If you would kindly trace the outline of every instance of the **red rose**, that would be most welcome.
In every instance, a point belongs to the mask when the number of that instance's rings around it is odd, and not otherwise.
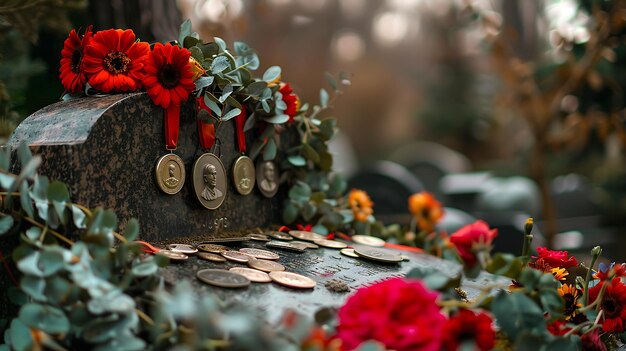
[[[493,349],[495,342],[495,332],[492,325],[493,323],[492,318],[487,314],[482,312],[477,314],[469,310],[461,309],[459,313],[449,319],[444,326],[443,331],[444,338],[443,341],[443,350],[450,351],[457,351],[463,342],[473,341],[479,351],[487,351]]]
[[[545,272],[549,272],[553,268],[567,268],[574,267],[578,265],[578,263],[575,257],[568,257],[569,255],[567,251],[557,251],[549,250],[544,247],[537,247],[538,256],[532,256],[536,260],[530,264],[531,267],[537,269],[541,270]]]
[[[601,308],[603,312],[603,320],[602,327],[605,332],[615,332],[620,333],[624,331],[624,322],[626,319],[626,285],[621,282],[620,278],[615,278],[611,281],[602,281],[589,290],[589,299],[590,303],[596,300],[604,284],[608,284],[604,293],[601,303]]]
[[[438,293],[427,290],[420,281],[398,278],[394,278],[359,290],[347,300],[346,304],[338,311],[339,321],[337,337],[341,339],[346,350],[352,350],[356,348],[362,343],[369,340],[375,340],[384,344],[387,349],[400,350],[413,350],[436,351],[440,349],[442,341],[442,331],[445,319],[435,301],[438,297]]]
[[[479,220],[472,224],[466,225],[450,236],[450,240],[455,246],[459,255],[468,267],[474,266],[477,262],[476,252],[486,250],[490,250],[492,241],[497,235],[497,229],[490,229],[487,223],[481,220]]]

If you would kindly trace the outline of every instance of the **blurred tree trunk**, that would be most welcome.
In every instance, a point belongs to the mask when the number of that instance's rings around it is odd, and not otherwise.
[[[140,40],[152,42],[155,41],[164,42],[168,42],[177,38],[179,26],[182,20],[180,11],[177,6],[176,1],[168,0],[89,0],[89,12],[93,20],[94,30],[100,30],[113,28],[132,29]]]

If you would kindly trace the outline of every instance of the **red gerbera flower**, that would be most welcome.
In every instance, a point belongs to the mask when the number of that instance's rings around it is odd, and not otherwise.
[[[144,67],[145,75],[143,79],[143,85],[154,103],[167,110],[170,105],[179,107],[181,103],[188,99],[189,93],[196,89],[193,80],[193,73],[189,62],[190,52],[175,45],[156,43],[148,57],[144,62]]]
[[[623,263],[619,264],[615,264],[613,261],[609,266],[600,262],[598,272],[593,275],[594,278],[598,279],[603,281],[612,279],[616,277],[621,277],[626,276],[626,265]]]
[[[574,256],[569,257],[568,251],[557,251],[549,250],[544,247],[537,247],[538,256],[532,256],[536,260],[528,264],[532,268],[540,270],[544,272],[550,272],[552,268],[568,268],[577,266],[578,262]]]
[[[83,61],[85,73],[88,79],[88,83],[95,89],[105,92],[117,91],[122,92],[132,92],[141,88],[143,62],[149,52],[149,43],[136,41],[136,37],[132,30],[111,29],[98,32],[92,37],[90,44],[86,47]]]
[[[459,313],[449,319],[443,327],[443,350],[450,351],[457,351],[463,343],[473,341],[478,350],[485,351],[491,350],[494,346],[495,342],[495,332],[492,325],[492,318],[484,312],[477,314],[469,310],[461,309]]]
[[[288,83],[281,83],[280,86],[279,91],[282,95],[282,100],[286,103],[287,107],[283,113],[289,116],[289,123],[293,122],[293,118],[297,113],[299,108],[300,102],[299,97],[295,94],[293,94],[293,90]]]
[[[428,291],[420,281],[397,278],[393,278],[359,290],[347,300],[345,304],[338,312],[339,324],[337,331],[337,337],[343,341],[342,346],[347,350],[352,350],[356,348],[362,343],[369,340],[375,340],[384,344],[387,349],[400,350],[413,350],[436,351],[440,350],[443,334],[442,329],[445,319],[435,301],[439,293]]]
[[[590,302],[595,301],[604,284],[608,284],[601,302],[601,308],[603,312],[603,320],[602,327],[605,332],[616,332],[620,333],[624,331],[624,320],[626,320],[626,285],[621,282],[620,278],[615,278],[611,281],[602,281],[589,290],[589,294]]]
[[[60,68],[59,69],[61,82],[66,91],[73,93],[78,93],[82,91],[86,83],[86,79],[83,67],[83,54],[84,48],[88,45],[92,35],[91,26],[88,26],[82,37],[82,39],[74,29],[71,30],[68,37],[64,42],[64,46],[61,52]]]

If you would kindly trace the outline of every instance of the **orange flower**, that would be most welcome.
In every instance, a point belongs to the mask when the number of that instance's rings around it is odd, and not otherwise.
[[[83,52],[85,47],[89,44],[92,34],[91,26],[88,26],[82,38],[81,38],[74,29],[71,30],[68,37],[64,42],[64,46],[61,52],[60,69],[59,68],[61,82],[66,91],[73,93],[78,93],[83,90],[86,82],[86,79],[83,67]]]
[[[189,60],[190,66],[192,68],[190,68],[193,74],[192,80],[195,82],[197,80],[206,73],[206,71],[201,64],[197,60],[190,56]]]
[[[145,75],[143,79],[143,83],[148,94],[155,104],[165,109],[171,106],[180,106],[182,102],[188,99],[189,94],[196,88],[193,82],[193,74],[189,60],[190,58],[190,52],[175,45],[156,43],[145,62]]]
[[[143,63],[149,52],[149,43],[136,41],[135,33],[131,30],[111,29],[98,32],[94,35],[86,48],[83,60],[85,73],[88,78],[88,82],[93,88],[106,93],[111,91],[128,92],[139,90],[141,86]]]
[[[556,267],[558,268],[553,268],[549,271],[554,275],[554,278],[558,281],[565,281],[567,275],[568,277],[569,273],[565,268],[560,268]]]
[[[583,306],[577,301],[580,296],[580,290],[575,287],[575,286],[567,284],[563,284],[557,291],[564,300],[564,311],[565,319],[569,320],[577,315],[577,309]]]
[[[373,208],[372,210],[373,203],[370,198],[366,192],[361,190],[354,189],[349,192],[348,202],[353,212],[354,218],[358,221],[363,222],[367,221],[368,217],[373,213]]]
[[[417,222],[418,227],[422,230],[428,232],[432,232],[436,224],[440,221],[443,216],[444,212],[440,202],[438,202],[432,194],[427,192],[420,192],[414,194],[409,197],[408,202],[409,211],[413,214]]]

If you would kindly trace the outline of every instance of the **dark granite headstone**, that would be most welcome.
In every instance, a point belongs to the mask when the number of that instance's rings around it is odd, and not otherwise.
[[[444,275],[451,277],[457,276],[461,271],[461,266],[429,255],[403,251],[402,254],[409,257],[409,261],[391,264],[382,263],[344,256],[338,250],[323,248],[313,250],[309,249],[302,253],[287,251],[265,247],[263,243],[248,241],[230,246],[235,250],[244,247],[260,248],[275,252],[281,256],[278,262],[285,266],[286,270],[306,276],[316,281],[317,285],[312,289],[295,289],[282,286],[276,283],[253,283],[244,289],[227,289],[204,284],[196,278],[196,271],[207,268],[228,269],[232,267],[245,267],[246,264],[232,262],[220,263],[205,261],[193,256],[183,263],[171,264],[163,271],[166,282],[177,284],[183,278],[190,280],[195,290],[213,293],[224,301],[241,303],[260,310],[266,319],[272,322],[276,322],[286,308],[290,308],[311,317],[317,309],[324,307],[338,307],[344,304],[346,300],[356,289],[395,277],[401,277],[416,267],[437,269]],[[462,279],[462,289],[465,290],[470,300],[478,295],[481,287],[493,283],[501,283],[504,289],[510,284],[510,280],[485,273],[481,273],[477,279]],[[324,285],[331,280],[335,280],[346,283],[351,290],[346,293],[338,293],[330,290]],[[388,250],[397,253],[401,252],[394,250]]]
[[[39,172],[53,179],[69,184],[72,200],[92,208],[101,207],[114,209],[122,223],[135,216],[141,224],[141,239],[155,241],[180,236],[226,237],[240,235],[250,228],[265,227],[279,222],[281,198],[284,188],[272,199],[265,198],[256,189],[248,196],[239,195],[232,186],[231,171],[234,160],[241,154],[236,150],[234,124],[232,120],[222,124],[217,135],[221,142],[221,159],[226,169],[229,185],[225,202],[215,211],[208,210],[199,203],[192,186],[192,167],[195,159],[204,152],[199,146],[196,117],[193,101],[184,104],[181,109],[179,138],[176,152],[184,161],[187,177],[182,189],[177,195],[168,195],[160,191],[156,185],[154,171],[158,159],[166,154],[163,121],[163,109],[154,105],[146,93],[135,93],[81,98],[55,103],[36,112],[21,123],[7,143],[13,150],[21,143],[25,143],[43,159]]]

